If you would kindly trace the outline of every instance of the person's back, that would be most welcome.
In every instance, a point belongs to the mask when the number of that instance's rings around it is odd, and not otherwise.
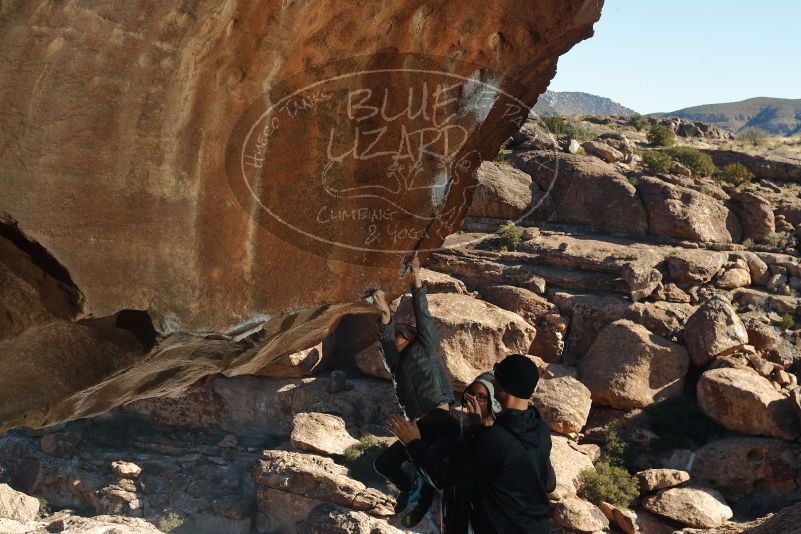
[[[529,533],[547,532],[547,519],[549,511],[547,493],[548,465],[551,446],[550,429],[534,407],[527,410],[506,410],[499,416],[494,426],[486,429],[474,438],[483,442],[479,446],[485,450],[497,450],[496,464],[487,470],[486,475],[473,484],[471,499],[471,524],[476,533]]]

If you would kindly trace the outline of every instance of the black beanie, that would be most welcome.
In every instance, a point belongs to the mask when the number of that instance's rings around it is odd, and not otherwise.
[[[510,394],[518,398],[525,399],[530,398],[534,391],[539,379],[539,371],[536,365],[532,360],[521,354],[514,354],[506,357],[503,361],[496,364],[494,370],[495,377],[500,386]]]

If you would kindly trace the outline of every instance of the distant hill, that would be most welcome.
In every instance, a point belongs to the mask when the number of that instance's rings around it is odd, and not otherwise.
[[[737,102],[702,105],[686,108],[668,113],[652,114],[656,116],[673,116],[706,122],[731,131],[736,132],[749,127],[756,127],[773,134],[789,136],[801,133],[801,99],[791,99],[758,97]]]
[[[581,92],[564,92],[546,91],[539,99],[533,109],[537,114],[544,115],[632,115],[636,112],[608,98]]]

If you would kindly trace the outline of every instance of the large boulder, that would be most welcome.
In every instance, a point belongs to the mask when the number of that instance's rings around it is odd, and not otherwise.
[[[747,530],[747,534],[762,534],[791,533],[796,530],[801,522],[801,503],[796,503],[771,516],[757,521],[757,523]],[[729,534],[724,532],[723,534]]]
[[[747,331],[749,342],[761,355],[765,359],[771,362],[776,363],[786,369],[790,368],[797,359],[797,352],[794,346],[786,339],[780,335],[776,328],[769,324],[766,324],[758,320],[752,318],[744,322]]]
[[[718,288],[729,290],[751,285],[751,277],[750,273],[747,269],[739,268],[733,268],[727,270],[720,276],[716,279],[715,284]]]
[[[420,272],[422,280],[426,287],[429,294],[436,293],[454,293],[467,294],[468,292],[464,283],[460,280],[449,275],[428,269],[422,268]]]
[[[103,533],[126,534],[163,534],[163,531],[144,519],[119,515],[107,515],[103,514],[90,517],[83,517],[75,514],[69,510],[65,510],[38,521],[23,522],[0,518],[0,531],[4,534],[24,534],[52,532],[68,532],[72,534],[94,534]]]
[[[566,321],[560,314],[559,308],[545,298],[528,289],[509,285],[484,283],[479,285],[479,292],[482,299],[504,309],[518,314],[535,327],[536,336],[528,352],[551,362],[559,360],[564,349],[564,338],[567,327]]]
[[[671,281],[682,284],[702,284],[711,280],[723,266],[726,260],[726,255],[720,252],[710,251],[699,249],[680,249],[677,253],[669,255],[666,259]]]
[[[550,461],[554,469],[557,486],[554,493],[559,497],[565,498],[576,495],[578,482],[581,472],[588,469],[594,469],[593,460],[586,452],[581,450],[576,444],[564,436],[554,435],[552,439],[552,446],[550,456]]]
[[[600,141],[591,140],[584,143],[581,146],[587,153],[609,163],[623,162],[626,156],[622,152],[611,146]]]
[[[319,413],[299,413],[294,416],[292,432],[290,437],[292,446],[300,450],[315,453],[330,455],[343,455],[348,447],[355,445],[359,442],[347,432],[345,421],[341,418],[335,415]]]
[[[749,367],[712,369],[703,373],[697,385],[698,405],[705,414],[723,427],[749,435],[775,437],[787,440],[795,440],[801,430],[799,420],[794,411],[791,400],[777,391],[768,380]]]
[[[616,506],[606,502],[601,502],[598,507],[611,523],[615,525],[626,534],[636,534],[638,531],[637,520],[637,516],[635,512],[629,509]]]
[[[659,468],[652,468],[637,473],[637,477],[640,484],[641,491],[644,493],[651,492],[676,486],[682,484],[690,479],[690,474],[683,470]]]
[[[609,521],[599,508],[591,503],[581,499],[575,498],[569,498],[564,500],[557,502],[553,516],[553,520],[556,525],[577,531],[582,532],[592,533],[608,529],[609,525]]]
[[[330,392],[331,378],[323,376],[300,379],[244,376],[232,378],[219,377],[179,398],[173,399],[167,398],[149,399],[129,404],[122,408],[127,412],[144,416],[160,425],[206,431],[213,430],[253,439],[266,439],[278,436],[290,438],[295,413],[326,413],[336,415],[357,427],[372,424],[383,424],[390,415],[398,411],[397,401],[390,381],[367,378],[350,378],[335,392]]]
[[[255,470],[255,481],[260,490],[271,490],[294,495],[319,503],[331,503],[379,516],[389,516],[393,514],[391,498],[375,489],[369,488],[364,484],[349,477],[347,468],[335,463],[332,459],[320,456],[280,450],[263,451],[261,459]],[[260,508],[268,515],[275,511],[265,506],[262,498]]]
[[[515,0],[500,0],[492,12],[452,0],[430,5],[402,2],[376,4],[366,11],[359,5],[326,0],[320,3],[200,0],[188,6],[160,2],[142,10],[132,4],[58,4],[37,0],[4,5],[0,13],[0,76],[4,81],[0,109],[24,111],[25,120],[4,121],[0,146],[14,148],[0,155],[2,240],[13,224],[29,239],[11,244],[34,253],[40,272],[77,291],[85,305],[42,307],[38,296],[54,294],[31,286],[27,296],[15,288],[14,314],[23,321],[78,318],[83,310],[97,319],[136,309],[147,315],[161,338],[184,334],[210,346],[206,358],[164,350],[161,340],[133,358],[95,358],[91,348],[63,360],[58,342],[22,360],[16,347],[1,347],[0,431],[16,425],[42,426],[77,417],[87,417],[140,398],[182,394],[192,382],[223,372],[231,376],[252,373],[285,354],[307,349],[325,338],[343,315],[365,310],[360,298],[379,285],[396,296],[407,282],[398,277],[399,264],[411,250],[430,251],[461,226],[483,156],[494,153],[519,127],[555,72],[556,59],[591,33],[602,4],[589,0],[569,4],[548,0],[523,10]],[[212,351],[222,340],[231,345],[231,353]],[[79,368],[81,380],[64,381]]]
[[[574,377],[570,376],[562,376],[540,380],[531,400],[553,431],[564,434],[579,433],[586,423],[592,404],[590,390]]]
[[[639,302],[633,303],[628,299],[608,295],[580,294],[557,292],[551,297],[564,313],[570,316],[570,326],[568,334],[566,354],[571,360],[583,357],[602,329],[616,320],[626,319],[646,327],[650,331],[663,338],[672,338],[679,334],[689,316],[695,311],[695,307],[686,303],[676,303],[660,301],[654,302]]]
[[[770,278],[771,274],[768,265],[755,253],[748,251],[739,251],[731,253],[734,257],[745,261],[751,276],[752,283],[756,285],[765,286]]]
[[[512,164],[530,174],[540,190],[534,194],[534,209],[526,218],[530,220],[558,222],[585,226],[601,230],[611,230],[644,236],[648,228],[647,215],[634,188],[625,177],[612,166],[595,158],[568,154],[552,154],[544,152],[531,152],[514,156],[511,160]]]
[[[532,325],[517,314],[471,296],[452,293],[440,293],[428,296],[429,308],[440,338],[440,354],[455,388],[462,389],[472,382],[474,378],[511,353],[527,354],[537,331]],[[386,379],[391,378],[378,351],[378,345],[374,343],[355,355],[356,366],[365,374]],[[398,307],[397,315],[401,318],[413,318],[410,299],[403,299]],[[528,291],[521,289],[541,302],[546,300]]]
[[[704,242],[729,243],[739,238],[740,231],[739,224],[731,213],[719,200],[689,188],[673,185],[657,178],[643,177],[638,184],[637,190],[648,215],[648,233],[653,235]]]
[[[490,369],[507,355],[513,353],[526,354],[536,334],[536,329],[517,314],[470,296],[457,294],[433,294],[428,297],[430,311],[433,318],[440,337],[440,353],[455,388],[462,389],[472,382],[477,375]],[[401,316],[409,315],[409,304],[402,303],[398,311]]]
[[[372,517],[366,513],[330,504],[320,504],[312,509],[303,521],[299,522],[296,528],[297,534],[400,534],[404,532],[392,526],[383,520]]]
[[[722,167],[730,163],[741,163],[759,178],[774,179],[793,182],[801,182],[801,164],[797,159],[773,155],[751,154],[738,150],[731,150],[710,148],[701,150],[710,155],[716,166]]]
[[[732,196],[733,205],[741,224],[743,233],[742,235],[743,239],[750,239],[756,242],[763,242],[767,240],[771,234],[776,231],[773,206],[766,198],[752,191],[737,191]]]
[[[662,276],[660,272],[655,268],[654,261],[647,257],[627,263],[622,267],[621,273],[629,288],[632,301],[636,302],[652,294],[657,288],[661,286]]]
[[[729,502],[748,501],[752,508],[756,505],[763,511],[773,511],[801,499],[801,483],[798,479],[798,474],[801,470],[801,445],[777,439],[750,437],[729,437],[711,441],[696,451],[692,469],[692,478],[698,482],[715,488],[722,493]]]
[[[492,218],[515,221],[524,215],[532,199],[532,180],[530,176],[506,163],[484,161],[477,172],[477,185],[473,191],[473,199],[467,214],[469,217]]]
[[[724,355],[740,348],[748,342],[748,333],[743,323],[728,300],[723,295],[715,295],[703,303],[687,321],[685,325],[685,343],[694,365],[706,365],[718,356]]]
[[[579,373],[581,381],[591,390],[593,402],[619,409],[643,408],[659,399],[680,394],[683,389],[684,379],[689,367],[689,358],[686,350],[681,345],[658,337],[642,326],[627,320],[618,320],[603,329],[587,353],[579,362]]]
[[[0,518],[6,518],[22,522],[31,521],[36,519],[40,505],[39,501],[35,498],[15,490],[5,483],[0,483]]]
[[[688,487],[686,488],[673,488],[664,490],[643,500],[642,504],[645,509],[652,512],[689,526],[697,528],[711,528],[720,526],[727,522],[734,514],[726,503],[722,495],[714,490],[705,488]]]

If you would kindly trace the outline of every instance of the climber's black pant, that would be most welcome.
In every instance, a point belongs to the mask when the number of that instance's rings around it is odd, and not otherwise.
[[[460,434],[459,424],[450,412],[440,409],[434,409],[417,422],[422,440],[434,449],[439,457],[445,458],[456,444]],[[397,487],[400,491],[411,491],[414,487],[414,482],[401,467],[404,463],[410,461],[406,448],[400,441],[396,441],[376,458],[374,466],[377,473]],[[418,501],[418,505],[423,505],[424,509],[430,506],[436,493],[435,488],[424,481]]]
[[[396,441],[390,446],[379,454],[374,463],[374,467],[377,473],[397,487],[401,491],[411,491],[415,484],[402,467],[404,463],[410,461],[405,447],[400,441]]]

